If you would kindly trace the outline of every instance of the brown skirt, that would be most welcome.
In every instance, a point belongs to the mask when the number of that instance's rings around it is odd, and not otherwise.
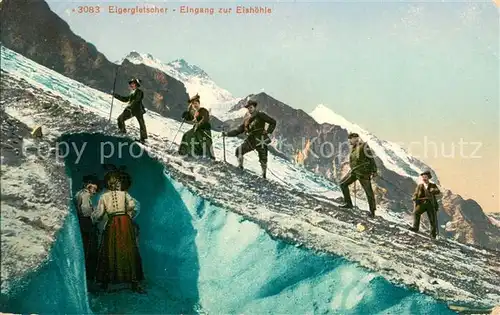
[[[136,235],[133,223],[129,215],[123,214],[110,216],[108,223],[105,229],[101,246],[99,253],[97,269],[97,281],[103,283],[129,283],[138,282],[144,279],[141,259],[136,240]]]

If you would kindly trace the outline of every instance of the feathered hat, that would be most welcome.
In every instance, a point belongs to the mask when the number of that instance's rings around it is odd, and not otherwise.
[[[257,107],[258,103],[254,100],[248,100],[245,106],[243,107],[247,108],[251,106]]]
[[[107,172],[104,178],[105,183],[108,190],[119,190],[126,191],[130,188],[132,181],[131,177],[128,173],[123,170],[116,169],[111,171]]]
[[[192,102],[198,101],[198,102],[200,101],[200,97],[198,93],[196,95],[189,99],[189,104],[194,103]]]

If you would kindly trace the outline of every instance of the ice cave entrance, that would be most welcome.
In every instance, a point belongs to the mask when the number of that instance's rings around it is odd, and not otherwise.
[[[72,194],[80,188],[84,174],[95,174],[102,178],[106,171],[102,163],[125,167],[134,179],[129,193],[141,203],[141,212],[138,219],[141,230],[139,241],[146,280],[144,284],[147,294],[141,295],[125,291],[102,294],[87,294],[86,289],[82,249],[78,222],[72,208],[52,250],[48,263],[30,277],[27,284],[14,295],[2,300],[2,311],[17,313],[97,313],[162,314],[197,313],[220,314],[240,313],[267,314],[273,313],[304,314],[453,314],[444,304],[412,290],[396,286],[342,258],[312,252],[271,238],[258,225],[244,220],[236,214],[213,206],[189,192],[165,173],[163,165],[145,154],[138,158],[139,146],[129,151],[132,141],[98,134],[82,134],[63,135],[59,140],[75,146],[79,151],[71,150],[65,161],[68,175],[71,179]],[[124,142],[121,151],[101,160],[103,142],[118,148]],[[79,159],[77,152],[83,152]]]

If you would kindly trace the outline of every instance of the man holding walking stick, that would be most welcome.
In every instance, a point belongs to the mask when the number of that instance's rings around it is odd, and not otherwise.
[[[341,180],[340,187],[344,197],[345,204],[341,205],[340,208],[348,209],[352,209],[353,207],[352,201],[349,190],[349,186],[357,181],[359,181],[365,192],[368,201],[370,213],[370,217],[375,217],[376,203],[374,194],[371,183],[372,178],[377,175],[377,167],[375,162],[374,155],[367,143],[362,141],[357,133],[351,133],[347,136],[351,146],[349,158],[349,163],[352,170]]]
[[[429,170],[420,174],[422,178],[422,183],[418,185],[414,193],[413,198],[414,203],[415,201],[414,216],[413,226],[409,229],[414,232],[419,232],[421,214],[427,213],[428,219],[429,217],[431,237],[435,239],[437,236],[438,231],[437,218],[438,204],[436,199],[436,195],[440,194],[440,191],[436,184],[429,182],[432,176]]]

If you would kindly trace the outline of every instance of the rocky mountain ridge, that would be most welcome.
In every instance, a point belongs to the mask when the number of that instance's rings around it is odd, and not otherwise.
[[[27,57],[46,67],[101,91],[109,93],[113,88],[113,82],[117,74],[115,92],[125,95],[129,94],[127,81],[131,78],[139,78],[143,82],[142,87],[146,95],[144,103],[146,108],[180,120],[181,114],[185,109],[188,98],[185,86],[181,82],[157,69],[141,65],[137,65],[125,60],[120,66],[110,61],[92,44],[87,42],[72,31],[67,23],[51,10],[46,2],[42,0],[4,0],[1,4],[1,39],[2,45]]]

